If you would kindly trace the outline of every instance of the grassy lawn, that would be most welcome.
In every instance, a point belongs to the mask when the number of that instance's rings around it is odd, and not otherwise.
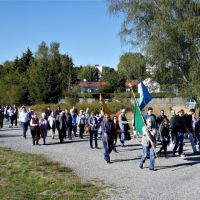
[[[41,200],[57,199],[60,200],[84,200],[91,199],[97,196],[101,188],[85,181],[76,176],[72,170],[57,163],[48,160],[42,156],[38,155],[21,153],[15,152],[5,148],[0,148],[0,199],[5,200],[34,200],[32,199]]]

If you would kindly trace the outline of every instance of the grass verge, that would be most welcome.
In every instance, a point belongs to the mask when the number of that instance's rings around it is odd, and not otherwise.
[[[61,166],[59,163],[53,162],[48,160],[42,156],[38,155],[15,152],[9,149],[5,148],[0,148],[0,195],[1,199],[6,200],[47,200],[51,199],[56,200],[84,200],[91,199],[97,197],[101,187],[85,181],[76,176],[72,170],[66,167]]]

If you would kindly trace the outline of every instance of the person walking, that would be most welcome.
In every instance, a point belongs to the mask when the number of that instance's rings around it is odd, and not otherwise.
[[[65,113],[63,110],[60,114],[60,115],[57,116],[56,120],[56,124],[59,136],[60,143],[62,143],[64,139],[64,138],[66,135],[66,118]]]
[[[43,138],[43,143],[45,146],[46,142],[46,139],[48,131],[48,121],[46,119],[46,115],[47,114],[43,113],[42,112],[41,117],[39,121],[39,125],[40,129],[41,138]]]
[[[35,112],[32,116],[31,120],[30,121],[30,127],[33,143],[33,145],[37,144],[38,146],[39,142],[38,144],[40,137],[40,132],[39,121],[38,117],[36,113]]]
[[[152,122],[150,117],[146,119],[146,128],[143,133],[142,140],[141,145],[142,143],[143,153],[139,166],[142,169],[147,157],[147,153],[149,152],[150,160],[149,168],[150,170],[154,170],[155,160],[155,143],[156,145],[155,135],[154,135],[155,133],[152,128],[151,126]]]
[[[122,146],[124,147],[125,139],[126,136],[128,132],[128,126],[129,128],[128,121],[125,114],[126,114],[126,110],[124,108],[123,110],[122,108],[121,113],[119,116],[119,120],[120,134],[120,141]]]
[[[112,121],[109,114],[105,114],[103,121],[101,122],[102,132],[102,142],[104,149],[105,153],[104,151],[104,158],[107,163],[111,163],[110,160],[110,154],[112,151],[113,150],[115,129],[113,119]]]
[[[9,126],[10,128],[13,127],[14,119],[15,115],[15,111],[13,107],[10,105],[8,110],[7,111],[9,119]]]
[[[171,123],[170,126],[175,137],[175,145],[173,149],[173,156],[175,156],[176,151],[178,148],[178,152],[179,156],[184,157],[186,156],[183,153],[183,148],[184,136],[185,134],[188,130],[186,126],[186,119],[184,115],[184,111],[182,108],[178,113],[178,114],[173,117],[170,123]]]
[[[53,112],[51,112],[51,114],[48,118],[49,129],[51,134],[52,139],[56,138],[55,137],[56,122],[55,113]]]
[[[75,138],[76,136],[77,130],[78,116],[76,112],[75,111],[74,109],[72,112],[71,118],[72,116],[72,129],[74,136]]]
[[[95,148],[98,148],[97,138],[98,132],[98,121],[96,117],[94,112],[91,112],[91,115],[88,121],[90,128],[90,132],[89,130],[90,136],[90,146],[93,150],[93,138],[94,136],[95,144]]]
[[[25,106],[24,105],[21,109],[21,111],[19,115],[19,120],[21,123],[21,125],[23,129],[23,136],[26,140],[26,135],[28,128],[28,127],[30,120],[29,114],[26,110]]]
[[[170,141],[170,135],[169,124],[169,120],[166,118],[164,118],[161,123],[159,127],[160,137],[161,143],[162,145],[159,151],[158,150],[158,154],[160,157],[162,150],[164,150],[164,155],[166,158],[167,154],[167,145],[169,145]]]
[[[113,120],[114,124],[114,141],[113,148],[114,152],[118,153],[117,152],[116,146],[117,144],[117,138],[120,132],[119,122],[117,116],[114,116]]]
[[[85,131],[84,128],[86,123],[86,119],[84,113],[83,115],[83,110],[81,110],[79,111],[78,122],[79,132],[79,136],[82,140],[84,132]]]
[[[195,116],[195,111],[194,109],[190,109],[188,113],[185,115],[186,119],[187,134],[188,138],[190,141],[192,148],[194,154],[198,154],[196,147],[194,138],[195,132],[195,124],[197,121],[196,117]]]
[[[65,109],[65,113],[66,123],[66,129],[65,136],[65,138],[67,133],[67,135],[69,140],[72,140],[72,117],[68,109]]]
[[[15,126],[17,126],[18,112],[18,107],[15,105],[13,106],[14,110],[14,120]]]
[[[4,128],[3,127],[4,113],[3,106],[0,105],[0,128]]]

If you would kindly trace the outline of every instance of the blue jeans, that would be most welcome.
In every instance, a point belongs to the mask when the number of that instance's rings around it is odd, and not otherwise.
[[[21,123],[23,130],[23,137],[26,138],[26,133],[28,129],[28,122],[21,122]]]
[[[143,149],[143,153],[140,163],[140,165],[144,166],[142,165],[144,164],[147,157],[147,154],[149,150],[150,159],[150,163],[149,167],[150,169],[154,169],[154,168],[155,161],[154,150],[152,146],[150,148],[146,146],[142,145]]]
[[[122,132],[121,133],[120,141],[123,146],[124,144],[125,138],[125,134],[126,133]]]
[[[176,142],[173,150],[173,154],[174,156],[178,147],[179,147],[179,154],[180,156],[183,152],[183,148],[184,134],[183,132],[178,132],[176,136]]]
[[[189,133],[188,137],[189,139],[194,153],[197,152],[196,146],[194,140],[193,134],[191,133]]]
[[[113,148],[113,143],[110,143],[102,139],[102,143],[105,151],[104,155],[104,159],[108,162],[110,162],[110,154]]]

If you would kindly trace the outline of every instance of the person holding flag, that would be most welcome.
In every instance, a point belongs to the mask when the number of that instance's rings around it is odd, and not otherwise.
[[[150,164],[149,168],[150,170],[154,170],[155,160],[155,153],[156,155],[155,148],[156,148],[155,143],[155,138],[154,133],[152,130],[152,124],[151,119],[150,117],[146,118],[146,125],[143,117],[140,109],[142,109],[150,102],[152,98],[147,89],[145,85],[141,82],[138,86],[138,91],[140,94],[140,101],[139,106],[135,96],[132,87],[131,88],[133,94],[134,100],[134,111],[133,126],[137,134],[141,135],[142,136],[142,140],[143,154],[139,165],[141,169],[143,168],[143,164],[144,164],[147,157],[147,154],[149,150],[150,158]]]
[[[143,149],[143,153],[139,166],[142,170],[143,167],[143,163],[144,164],[147,157],[147,154],[149,150],[150,159],[150,163],[149,168],[150,170],[154,170],[155,160],[155,155],[154,151],[155,147],[155,141],[156,143],[154,133],[152,130],[151,125],[151,119],[150,117],[146,119],[146,130],[145,128],[143,134],[142,138],[142,142],[141,142]]]

